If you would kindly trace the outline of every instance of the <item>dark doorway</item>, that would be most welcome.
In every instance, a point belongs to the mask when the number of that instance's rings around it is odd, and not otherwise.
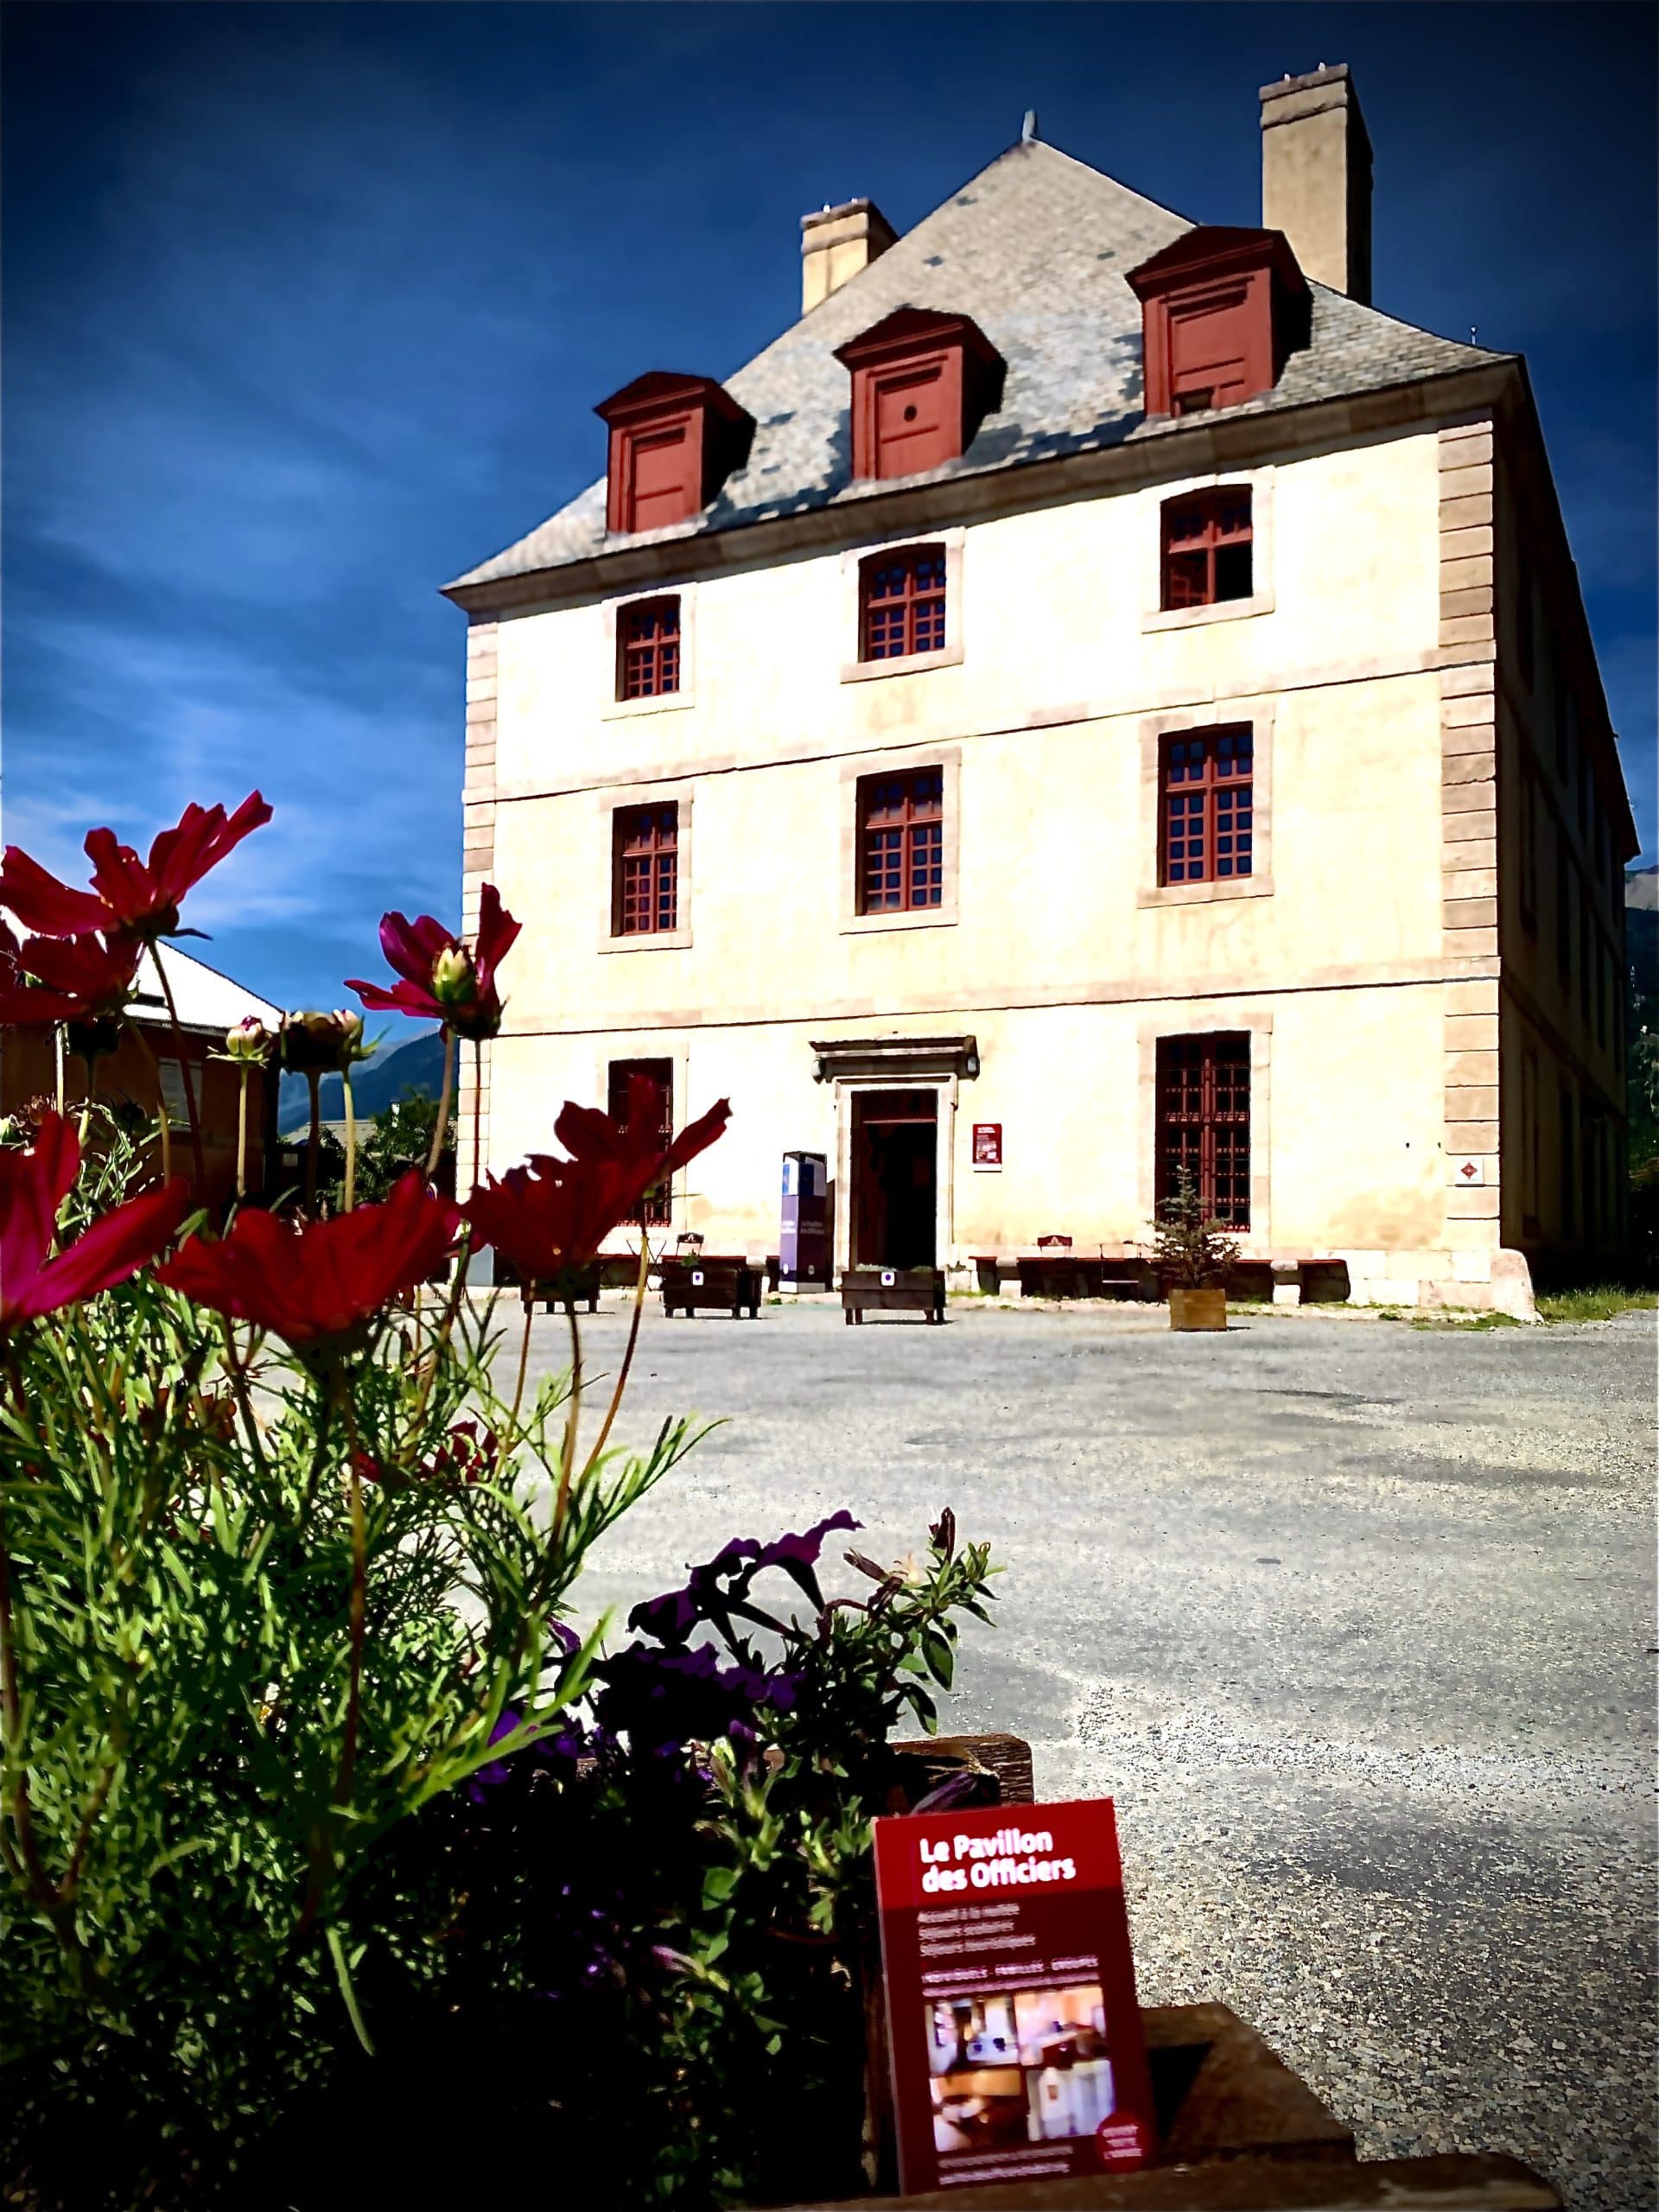
[[[936,1264],[938,1096],[932,1090],[855,1094],[852,1131],[854,1265],[897,1268],[930,1267]]]
[[[673,1063],[671,1058],[639,1058],[609,1062],[607,1090],[607,1111],[613,1122],[625,1123],[627,1118],[631,1083],[635,1077],[644,1077],[657,1086],[661,1098],[661,1136],[664,1151],[671,1144],[674,1130]],[[646,1192],[642,1214],[646,1225],[667,1225],[671,1220],[671,1189],[666,1182]]]

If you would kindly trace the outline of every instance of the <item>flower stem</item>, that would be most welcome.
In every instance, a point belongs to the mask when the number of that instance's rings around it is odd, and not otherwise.
[[[334,1802],[342,1811],[350,1806],[359,1742],[365,1635],[366,1600],[366,1539],[359,1460],[359,1443],[347,1382],[342,1373],[335,1379],[347,1423],[346,1491],[351,1520],[352,1572],[349,1607],[349,1665],[346,1721]]]
[[[267,1465],[255,1417],[245,1372],[238,1357],[233,1324],[229,1316],[221,1314],[220,1318],[226,1353],[226,1363],[251,1454],[263,1478],[267,1472]]]
[[[348,1060],[342,1069],[343,1101],[346,1128],[346,1160],[343,1200],[343,1209],[346,1213],[353,1210],[355,1198],[356,1148],[356,1127],[351,1067]]]
[[[525,1287],[524,1326],[515,1390],[510,1416],[509,1427],[516,1430],[525,1386],[533,1313],[533,1301],[529,1294],[530,1286]]]
[[[401,1449],[405,1462],[416,1450],[440,1361],[454,1330],[467,1282],[470,1262],[470,1232],[464,1234],[454,1263],[454,1278],[445,1307],[422,1375],[418,1395],[406,1443]]]
[[[246,1160],[247,1099],[250,1068],[245,1060],[240,1068],[240,1088],[238,1109],[236,1195],[238,1202],[245,1198],[246,1192]]]
[[[445,1025],[442,1031],[443,1054],[443,1066],[438,1109],[432,1141],[425,1167],[426,1180],[429,1183],[435,1179],[444,1142],[454,1091],[455,1041],[448,1027]]]
[[[597,1437],[583,1468],[583,1480],[593,1471],[605,1446],[625,1390],[639,1336],[650,1259],[648,1237],[642,1221],[640,1228],[641,1247],[628,1338],[609,1406]]]
[[[550,1532],[550,1553],[556,1548],[567,1507],[574,1470],[582,1395],[582,1369],[580,1337],[574,1299],[567,1302],[572,1357],[570,1388],[562,1456],[560,1480]]]
[[[90,1122],[91,1110],[96,1096],[98,1052],[89,1050],[84,1057],[86,1081],[79,1126],[79,1139],[84,1151]]]
[[[473,1160],[472,1187],[475,1193],[480,1186],[482,1095],[482,1040],[474,1037],[474,1073],[473,1130]]]
[[[143,1051],[156,1080],[162,1163],[162,1178],[164,1185],[171,1180],[171,1141],[170,1123],[157,1058],[141,1026],[129,1016],[126,1025]]]
[[[319,1153],[321,1141],[320,1073],[314,1069],[307,1071],[309,1096],[309,1121],[307,1154],[304,1200],[307,1214],[315,1217]]]
[[[192,1086],[184,1038],[172,987],[161,957],[158,944],[152,941],[149,950],[168,1010],[186,1096],[198,1199],[205,1201],[207,1195],[198,1089]]]

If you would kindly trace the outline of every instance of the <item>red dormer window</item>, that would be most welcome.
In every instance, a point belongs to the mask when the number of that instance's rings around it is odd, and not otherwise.
[[[595,409],[609,429],[607,528],[612,532],[632,533],[658,529],[692,518],[715,497],[727,477],[747,459],[753,420],[715,380],[655,372],[636,379]]]
[[[1281,232],[1199,226],[1128,274],[1128,281],[1142,304],[1147,416],[1187,415],[1235,405],[1274,387],[1289,353],[1306,342],[1308,293],[1300,269]]]
[[[985,416],[1000,404],[1004,364],[995,348],[969,319],[904,307],[836,352],[850,373],[853,472],[855,478],[888,479],[925,473],[965,454]]]

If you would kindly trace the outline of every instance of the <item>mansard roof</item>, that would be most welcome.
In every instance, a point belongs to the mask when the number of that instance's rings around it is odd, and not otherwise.
[[[1190,435],[1190,423],[1143,419],[1141,310],[1127,274],[1174,245],[1193,225],[1047,143],[1016,143],[724,382],[757,424],[747,460],[698,517],[652,534],[647,541],[700,537],[869,496],[871,486],[852,477],[847,373],[836,350],[903,308],[972,318],[1007,364],[1000,408],[984,419],[968,451],[918,481],[966,478],[1146,439]],[[1313,283],[1310,344],[1290,357],[1277,384],[1227,414],[1268,414],[1514,359],[1438,337]],[[603,475],[522,539],[446,588],[468,598],[475,588],[558,569],[642,540],[607,537]]]

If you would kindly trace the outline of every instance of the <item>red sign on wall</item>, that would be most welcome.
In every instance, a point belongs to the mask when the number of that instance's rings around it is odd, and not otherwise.
[[[961,2185],[1130,2170],[1145,2164],[1154,2145],[1149,2086],[1110,1799],[880,1819],[874,1825],[875,1866],[902,2190],[911,2194]]]
[[[972,1126],[972,1165],[978,1168],[1000,1168],[1002,1165],[1002,1147],[1003,1128],[1001,1123],[982,1122]]]

